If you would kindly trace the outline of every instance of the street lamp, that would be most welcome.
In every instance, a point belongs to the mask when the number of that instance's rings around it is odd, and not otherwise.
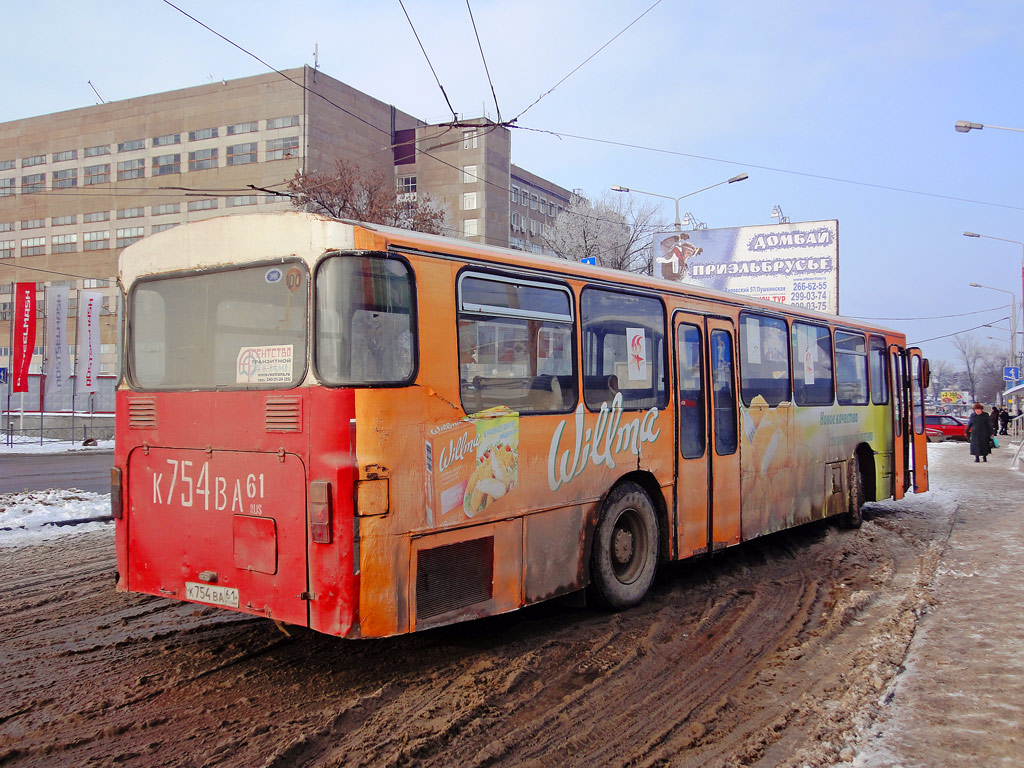
[[[653,196],[674,201],[675,205],[675,219],[674,224],[676,231],[681,230],[680,208],[679,204],[681,200],[712,188],[725,184],[730,184],[748,179],[748,173],[742,173],[738,175],[687,194],[676,197],[629,188],[624,186],[616,185],[611,186],[612,191],[629,193],[629,192]]]
[[[956,122],[954,127],[957,132],[963,133],[967,133],[973,130],[981,130],[985,128],[1005,130],[1020,132],[1024,132],[1024,129],[991,125],[985,125],[962,120]]]
[[[971,282],[969,285],[976,288],[982,288],[999,292],[1008,293],[1011,297],[1011,314],[1010,318],[1011,322],[1011,344],[1011,357],[1010,366],[1016,366],[1017,362],[1017,320],[1016,297],[1015,292]]]
[[[1022,250],[1021,270],[1022,290],[1022,302],[1024,302],[1024,241],[1020,241],[1002,238],[966,231],[962,233],[965,237],[990,239],[1005,242],[1012,243],[1021,246]],[[1014,315],[1014,323],[1017,321]],[[1014,364],[1017,362],[1015,357]]]

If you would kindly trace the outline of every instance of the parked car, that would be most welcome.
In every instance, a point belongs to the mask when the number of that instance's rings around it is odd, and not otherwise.
[[[929,440],[937,441],[942,440],[967,440],[966,429],[966,422],[954,416],[930,414],[926,414],[925,419],[926,432]]]

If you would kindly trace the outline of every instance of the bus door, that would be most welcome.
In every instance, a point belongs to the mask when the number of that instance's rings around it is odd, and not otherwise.
[[[904,349],[892,343],[889,347],[889,364],[891,376],[893,449],[892,459],[893,477],[892,495],[894,499],[902,499],[908,487],[909,442],[906,427],[907,421],[906,390],[904,370]]]
[[[893,495],[895,499],[901,498],[912,487],[917,494],[928,490],[927,436],[925,430],[925,393],[928,383],[928,365],[919,348],[904,349],[896,345],[890,345],[889,352],[893,381],[894,482]]]
[[[735,332],[731,320],[677,312],[675,317],[677,388],[677,420],[676,525],[677,549],[680,558],[740,542],[740,489],[734,349]]]
[[[919,348],[908,348],[906,352],[907,356],[907,367],[909,371],[909,402],[911,413],[908,435],[913,444],[912,457],[912,479],[915,494],[928,491],[927,435],[925,429],[925,397],[929,376],[928,363]]]

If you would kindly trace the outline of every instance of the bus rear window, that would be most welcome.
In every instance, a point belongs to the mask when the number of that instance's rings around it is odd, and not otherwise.
[[[207,389],[288,388],[301,382],[306,368],[308,277],[303,266],[295,262],[156,279],[138,283],[130,297],[128,357],[130,381],[140,389]]]
[[[326,384],[357,386],[395,385],[409,382],[414,374],[414,316],[412,276],[408,267],[402,260],[381,255],[336,255],[324,260],[316,272],[316,371],[319,378]]]

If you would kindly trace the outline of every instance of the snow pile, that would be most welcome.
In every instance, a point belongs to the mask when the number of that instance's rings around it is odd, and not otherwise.
[[[13,547],[45,542],[69,533],[80,533],[99,530],[113,525],[110,516],[110,495],[73,490],[52,489],[44,491],[0,494],[0,547]]]

